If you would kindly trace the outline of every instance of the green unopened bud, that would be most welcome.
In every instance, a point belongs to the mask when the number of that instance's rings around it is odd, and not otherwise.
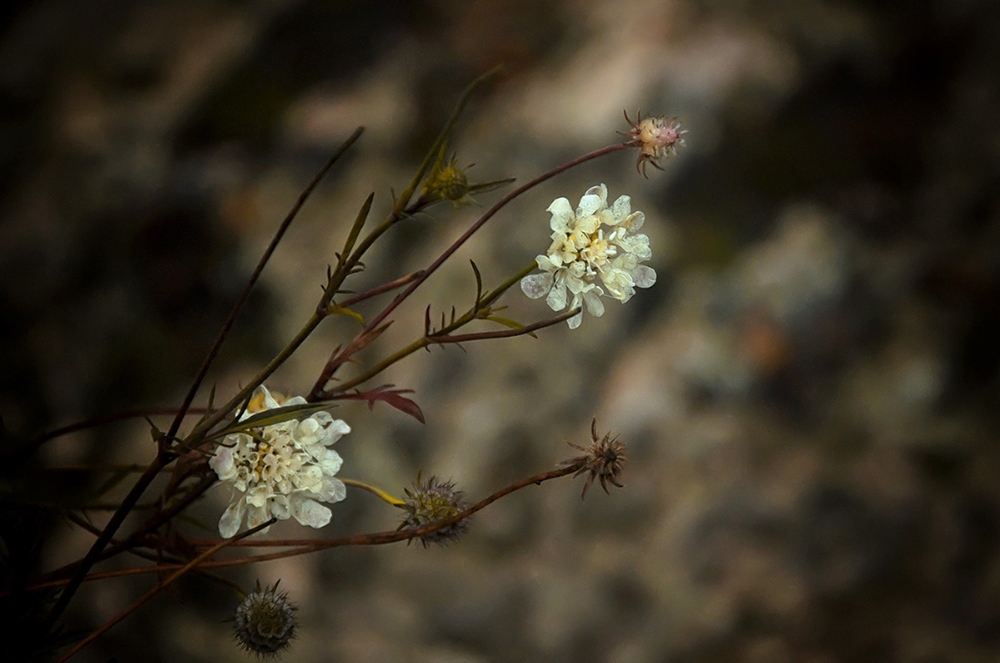
[[[423,191],[427,197],[435,199],[443,199],[451,201],[457,206],[462,203],[468,202],[469,185],[468,178],[463,169],[457,167],[454,155],[449,162],[445,163],[443,159],[439,160],[434,166],[425,183]]]

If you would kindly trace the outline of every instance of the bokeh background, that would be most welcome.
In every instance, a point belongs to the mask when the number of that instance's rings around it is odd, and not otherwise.
[[[211,378],[223,395],[248,378],[295,332],[314,306],[324,274],[366,194],[376,191],[374,217],[385,214],[468,81],[502,61],[507,73],[475,98],[451,145],[476,180],[533,175],[616,139],[624,108],[680,117],[688,147],[647,180],[635,174],[633,154],[618,154],[561,176],[513,203],[413,298],[365,361],[392,351],[421,332],[423,306],[467,305],[473,291],[470,257],[495,284],[548,246],[547,204],[601,182],[645,212],[659,283],[573,332],[561,326],[530,338],[432,351],[393,367],[382,381],[413,389],[428,418],[425,427],[389,408],[346,405],[337,411],[355,430],[338,443],[346,475],[399,491],[421,471],[453,478],[476,497],[572,455],[564,441],[586,442],[592,417],[630,444],[626,488],[580,498],[580,479],[523,491],[482,512],[463,541],[444,549],[408,546],[336,550],[229,573],[243,586],[279,579],[300,607],[301,635],[282,661],[552,662],[996,662],[1000,645],[1000,491],[997,441],[1000,342],[1000,5],[990,0],[857,0],[388,1],[40,0],[5,5],[0,50],[0,411],[10,443],[58,425],[115,411],[177,403],[273,229],[322,161],[360,123],[367,133],[308,205],[272,262]],[[243,661],[226,623],[239,598],[225,587],[194,578],[159,598],[78,657],[82,661]],[[497,197],[495,192],[456,212],[446,206],[396,229],[370,259],[361,287],[419,268]],[[48,568],[79,556],[92,541],[55,515],[7,515],[8,574]],[[40,466],[143,462],[151,453],[146,423],[101,429],[48,444],[35,462]],[[67,619],[72,628],[93,629],[150,587],[145,580],[96,583],[80,593]],[[331,321],[270,383],[289,394],[307,390],[334,345],[355,329],[347,319]],[[393,528],[396,515],[371,495],[351,492],[320,537]],[[228,498],[219,489],[191,514],[211,531]],[[514,291],[506,299],[513,317],[536,320],[549,310]],[[84,490],[80,477],[61,474],[62,489]],[[299,527],[279,526],[276,535],[300,535]]]

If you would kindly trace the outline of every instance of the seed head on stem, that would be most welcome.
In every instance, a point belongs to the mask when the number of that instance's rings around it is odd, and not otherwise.
[[[608,483],[622,488],[619,478],[627,462],[625,443],[619,441],[617,437],[612,438],[609,431],[602,439],[597,435],[596,418],[592,422],[592,443],[586,447],[580,446],[573,443],[567,443],[572,447],[583,452],[583,455],[566,460],[559,465],[565,467],[580,466],[573,477],[588,473],[582,492],[581,498],[585,498],[586,493],[596,477],[599,481],[602,488],[608,494]]]
[[[637,159],[636,168],[644,177],[648,177],[646,170],[647,163],[662,171],[659,160],[677,154],[677,148],[685,145],[682,135],[688,131],[682,129],[676,117],[669,120],[662,116],[648,117],[643,119],[641,113],[637,113],[637,118],[634,123],[625,112],[625,118],[631,129],[627,132],[618,132],[633,138],[629,145],[641,148]]]

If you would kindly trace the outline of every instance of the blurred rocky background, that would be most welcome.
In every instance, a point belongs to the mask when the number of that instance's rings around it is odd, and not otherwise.
[[[347,405],[337,411],[355,430],[338,443],[346,475],[400,491],[421,471],[454,479],[476,497],[573,455],[565,441],[586,442],[592,417],[630,444],[625,488],[580,498],[580,479],[525,490],[480,513],[464,540],[444,549],[402,545],[333,551],[228,572],[242,586],[278,579],[300,607],[300,636],[282,661],[406,662],[988,662],[1000,658],[1000,390],[1000,6],[992,0],[855,0],[389,1],[39,0],[5,5],[0,49],[0,409],[8,441],[105,413],[177,403],[275,226],[319,165],[359,123],[367,128],[362,140],[315,195],[274,258],[211,379],[225,395],[249,377],[302,325],[315,303],[324,274],[367,192],[376,190],[376,219],[406,182],[467,82],[502,61],[507,73],[474,99],[450,146],[475,179],[527,178],[617,138],[624,110],[680,116],[689,146],[646,181],[635,173],[633,154],[618,154],[558,177],[513,203],[412,299],[366,362],[418,336],[425,304],[467,306],[474,290],[469,258],[496,284],[548,246],[548,203],[601,182],[645,212],[659,283],[573,332],[562,325],[530,338],[435,350],[397,365],[381,381],[416,390],[426,427],[389,408]],[[82,661],[243,661],[227,622],[239,599],[226,587],[193,578],[157,599],[76,658]],[[359,288],[419,268],[498,197],[493,193],[456,212],[446,206],[396,229],[370,258]],[[55,515],[6,513],[7,576],[56,566],[80,555],[92,540]],[[147,462],[148,426],[141,422],[67,437],[42,449],[37,465]],[[92,584],[78,595],[68,623],[82,631],[100,625],[151,586],[147,578]],[[330,322],[269,384],[289,394],[307,391],[333,346],[356,328],[340,319]],[[367,493],[351,492],[320,537],[393,528],[397,514]],[[229,495],[214,492],[191,514],[212,531]],[[514,291],[506,298],[511,316],[530,321],[550,312]],[[87,488],[70,472],[59,477],[65,491]],[[284,522],[275,534],[298,537],[304,531]]]

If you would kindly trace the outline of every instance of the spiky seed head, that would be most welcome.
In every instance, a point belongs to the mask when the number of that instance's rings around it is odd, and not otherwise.
[[[406,496],[404,508],[407,514],[398,529],[415,529],[455,516],[468,507],[463,491],[457,489],[454,481],[443,481],[432,476],[424,482],[419,475],[411,488],[404,490]],[[443,545],[456,540],[469,529],[467,518],[420,537],[421,543],[426,547],[432,543]]]
[[[236,610],[234,624],[235,638],[242,648],[261,657],[273,656],[288,648],[294,635],[297,623],[295,616],[296,607],[288,599],[286,592],[278,592],[278,582],[262,590],[258,581],[255,591],[248,595]]]
[[[569,442],[568,445],[585,453],[581,455],[564,461],[560,465],[564,467],[579,466],[574,477],[584,474],[588,475],[582,491],[581,498],[585,498],[586,493],[596,477],[599,481],[602,487],[607,494],[609,483],[618,487],[623,487],[620,481],[620,476],[627,462],[626,445],[616,437],[612,438],[610,431],[602,439],[598,436],[596,425],[596,419],[593,419],[591,428],[592,442],[587,448]]]
[[[669,120],[661,116],[644,118],[639,112],[634,123],[625,112],[625,118],[630,127],[630,132],[619,132],[632,138],[629,144],[641,148],[636,164],[636,168],[643,176],[647,177],[646,166],[651,165],[655,168],[662,170],[658,160],[677,154],[678,148],[686,144],[682,136],[688,131],[682,129],[676,117]]]

